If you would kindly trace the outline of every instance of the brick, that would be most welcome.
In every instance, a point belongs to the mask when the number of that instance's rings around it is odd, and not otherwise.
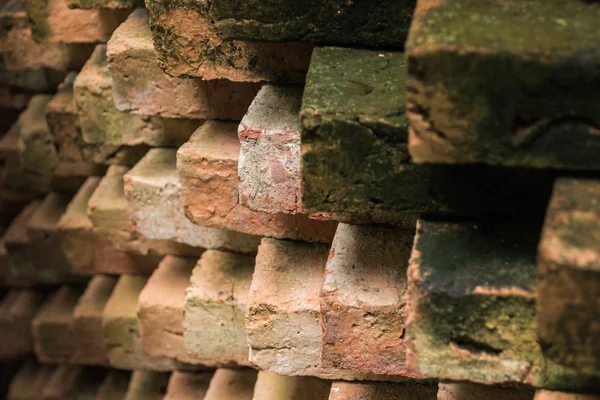
[[[166,74],[157,64],[150,29],[148,23],[148,11],[141,7],[132,13],[124,23],[117,28],[107,44],[107,52],[109,67],[113,80],[112,88],[115,105],[118,110],[144,115],[158,115],[169,118],[219,119],[231,120],[240,120],[243,116],[261,84],[234,82],[225,79],[209,81],[172,77]]]
[[[320,300],[323,334],[321,359],[324,366],[372,374],[406,376],[412,378],[420,377],[407,369],[405,344],[403,339],[407,314],[407,282],[406,273],[414,232],[414,225],[400,228],[383,226],[359,226],[340,223],[327,260]]]
[[[173,119],[154,116],[142,116],[119,111],[115,108],[112,91],[112,79],[108,65],[108,61],[106,53],[106,45],[98,45],[91,56],[75,79],[73,88],[75,103],[77,107],[83,140],[87,143],[94,144],[111,144],[133,146],[139,145],[162,146],[176,146],[186,141],[193,131],[200,125],[201,121],[193,119]]]
[[[96,400],[123,400],[126,395],[131,375],[131,371],[115,370],[110,370],[107,375],[107,376],[101,385],[96,396]]]
[[[147,355],[154,357],[165,357],[172,358],[184,363],[199,363],[196,358],[186,353],[184,343],[184,306],[186,291],[197,260],[177,257],[167,256],[161,262],[151,276],[141,292],[138,300],[137,314],[142,348]]]
[[[244,324],[244,314],[247,308],[248,294],[254,268],[254,257],[208,249],[201,257],[192,272],[184,303],[184,339],[186,351],[207,366],[249,366],[248,353],[248,346]]]
[[[556,181],[553,194],[547,212],[538,253],[537,317],[539,326],[539,338],[545,354],[558,363],[575,369],[584,374],[600,375],[600,346],[596,340],[600,332],[600,327],[596,321],[596,316],[600,311],[600,295],[597,288],[600,283],[600,252],[599,248],[600,230],[598,226],[600,219],[600,205],[597,200],[600,193],[600,181],[591,179],[561,178]]]
[[[94,226],[95,231],[103,235],[111,241],[117,249],[135,253],[145,256],[153,256],[157,261],[165,255],[198,256],[202,253],[203,249],[172,241],[147,239],[136,232],[129,215],[127,201],[124,191],[124,183],[123,176],[130,169],[125,166],[111,165],[106,174],[101,180],[88,202],[88,214]]]
[[[557,392],[553,391],[541,390],[536,392],[534,400],[598,400],[600,396],[596,395],[577,394]]]
[[[107,302],[117,282],[117,278],[105,275],[95,275],[90,281],[86,289],[82,295],[78,300],[73,310],[73,318],[71,326],[73,337],[76,343],[76,348],[70,360],[72,364],[101,365],[108,365],[108,350],[105,343],[102,331],[102,322],[103,312]]]
[[[521,383],[554,390],[585,391],[598,386],[598,379],[559,365],[543,355],[538,339],[538,326],[536,318],[536,247],[539,236],[538,222],[521,218],[516,220],[450,223],[423,220],[419,222],[408,271],[409,307],[407,325],[407,360],[410,369],[432,378],[470,381],[484,384]]]
[[[61,363],[69,361],[76,348],[73,335],[70,327],[73,319],[73,310],[82,291],[75,287],[71,287],[64,285],[49,297],[44,303],[32,322],[32,330],[35,354],[40,361],[46,363]]]
[[[270,400],[328,400],[331,386],[331,382],[312,377],[283,376],[270,372],[259,372],[255,386],[253,399]]]
[[[9,226],[15,217],[22,211],[24,207],[36,198],[36,196],[30,193],[22,193],[8,189],[7,189],[0,184],[0,224],[5,227]]]
[[[231,369],[217,369],[210,383],[209,388],[203,400],[219,400],[223,399],[236,400],[253,400],[253,390],[257,377],[257,371],[250,369],[241,369],[237,370]]]
[[[284,213],[295,214],[301,212],[300,177],[300,127],[298,115],[300,110],[302,95],[302,87],[265,85],[256,96],[238,128],[238,136],[241,143],[238,168],[239,178],[239,196],[241,204],[253,210],[271,213]]]
[[[17,0],[11,0],[0,10],[0,25],[2,56],[5,67],[9,70],[36,70],[42,68],[47,68],[55,70],[61,70],[80,69],[93,51],[93,45],[80,43],[38,43],[33,39],[31,28],[27,14],[22,2]]]
[[[333,382],[330,395],[329,400],[361,400],[365,399],[372,400],[393,400],[397,399],[426,400],[435,400],[437,389],[434,385],[423,385],[415,383],[370,383],[348,382],[339,381]]]
[[[50,379],[54,370],[54,366],[44,365],[40,365],[34,360],[27,360],[11,382],[7,398],[9,400],[35,400],[39,399],[43,389]]]
[[[105,341],[109,350],[109,362],[112,367],[120,369],[143,369],[159,371],[168,371],[177,369],[182,366],[171,359],[162,357],[158,358],[149,356],[144,353],[141,342],[137,314],[138,298],[148,278],[140,275],[121,275],[103,311],[102,329]]]
[[[67,74],[67,71],[60,70],[59,71],[46,68],[33,70],[23,70],[13,71],[7,70],[3,64],[0,64],[0,80],[4,87],[35,92],[49,93],[54,91]]]
[[[93,223],[87,214],[88,202],[98,185],[100,178],[90,177],[71,201],[57,224],[57,229],[62,250],[74,272],[85,275],[101,273],[112,274],[135,273],[150,273],[156,268],[160,258],[151,254],[146,256],[117,249],[112,242],[101,234],[94,231]]]
[[[125,400],[162,400],[166,390],[169,379],[169,374],[164,372],[148,371],[139,370],[132,373],[131,378]]]
[[[52,375],[41,393],[44,400],[61,400],[65,399],[82,400],[90,400],[95,399],[95,394],[102,382],[106,374],[104,370],[100,369],[94,369],[64,364],[56,367]]]
[[[407,55],[409,66],[407,110],[411,121],[410,152],[416,162],[471,163],[481,162],[509,166],[521,165],[542,168],[598,169],[600,165],[596,156],[600,147],[598,113],[588,104],[597,102],[600,78],[596,73],[600,61],[593,51],[600,43],[600,39],[595,34],[600,4],[587,2],[557,3],[538,0],[526,3],[501,4],[493,1],[477,1],[461,2],[446,0],[433,3],[419,0],[407,45]],[[483,35],[477,18],[493,18]],[[584,75],[588,79],[573,79]],[[509,26],[519,29],[503,29]]]
[[[208,389],[210,381],[213,375],[213,372],[201,373],[189,373],[177,371],[174,371],[171,375],[164,400],[195,400],[204,398]]]
[[[437,400],[469,400],[492,399],[494,398],[510,400],[533,400],[535,392],[531,389],[521,388],[516,388],[493,386],[484,385],[467,382],[440,382],[438,388]]]
[[[146,5],[150,14],[150,25],[159,65],[170,75],[184,77],[198,77],[205,80],[226,79],[238,82],[302,82],[308,66],[313,45],[309,43],[274,43],[231,41],[225,40],[211,28],[202,10],[193,2],[185,2],[174,5],[165,0],[148,2]]]
[[[128,204],[128,211],[135,224],[136,230],[147,238],[159,240],[170,240],[196,247],[228,250],[245,253],[255,253],[260,241],[259,237],[226,230],[204,227],[192,223],[184,214],[181,196],[181,186],[176,167],[176,149],[151,149],[141,161],[132,169],[124,175],[124,189]]]
[[[237,124],[213,121],[209,121],[201,126],[192,136],[188,142],[179,148],[177,155],[177,167],[182,185],[182,198],[186,216],[198,225],[230,230],[256,235],[290,239],[331,242],[337,223],[330,221],[313,221],[306,214],[295,215],[262,213],[250,210],[240,204],[238,186],[238,160],[240,149],[240,144],[237,134]]]
[[[95,9],[99,8],[108,9],[132,9],[143,6],[145,2],[138,0],[67,0],[67,4],[69,8],[80,9]]]
[[[31,354],[33,350],[33,343],[30,329],[30,325],[43,300],[43,294],[29,289],[11,289],[4,297],[0,303],[0,359],[3,360],[21,358]]]
[[[342,212],[351,213],[400,212],[471,215],[476,215],[536,206],[543,202],[551,182],[545,172],[484,167],[425,165],[412,164],[407,150],[408,122],[405,111],[405,64],[403,53],[326,47],[315,49],[306,82],[300,116],[302,127],[302,205],[305,212]]]
[[[114,30],[127,16],[130,10],[109,10],[105,9],[91,10],[81,10],[69,9],[65,1],[51,0],[44,2],[37,0],[24,0],[24,5],[32,25],[33,38],[38,42],[61,43],[89,43],[106,42]]]

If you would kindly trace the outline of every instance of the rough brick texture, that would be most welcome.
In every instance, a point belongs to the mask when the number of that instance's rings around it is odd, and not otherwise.
[[[329,393],[331,386],[331,382],[312,377],[283,376],[270,372],[259,372],[255,386],[253,399],[270,400],[327,400],[329,397]]]
[[[164,372],[148,371],[139,370],[132,373],[128,388],[128,390],[124,400],[162,400],[166,390],[169,378],[169,374]]]
[[[96,395],[96,400],[123,400],[127,392],[129,382],[132,374],[128,371],[116,370],[111,370],[107,375],[107,376],[100,387]]]
[[[24,357],[30,354],[33,349],[33,344],[30,327],[31,322],[39,308],[43,300],[43,294],[29,289],[11,289],[2,299],[0,303],[0,360],[4,360]]]
[[[407,110],[411,121],[410,152],[416,162],[485,163],[511,166],[520,165],[548,168],[599,169],[600,165],[597,155],[600,148],[598,111],[590,104],[597,104],[600,82],[597,72],[600,59],[594,51],[600,44],[600,39],[596,33],[596,24],[600,14],[600,3],[582,1],[568,2],[536,0],[510,3],[472,0],[461,2],[446,0],[433,2],[422,0],[418,4],[407,45],[409,69]],[[478,18],[489,18],[484,31]]]
[[[599,400],[600,396],[596,395],[575,394],[571,393],[556,392],[554,391],[540,390],[535,394],[534,400]]]
[[[369,383],[347,382],[333,382],[330,395],[329,400],[361,400],[365,399],[374,400],[394,400],[398,399],[425,400],[435,400],[437,389],[434,385],[424,385],[412,383],[405,384],[399,383]]]
[[[256,252],[260,238],[256,236],[220,229],[205,227],[194,224],[185,216],[181,196],[181,186],[176,167],[176,149],[151,149],[141,161],[131,170],[124,175],[124,189],[128,204],[128,211],[138,232],[148,238],[159,240],[170,240],[192,246],[210,249],[222,249],[245,253],[252,253]]]
[[[507,388],[503,387],[477,384],[468,382],[439,382],[438,389],[437,400],[473,400],[488,399],[523,400],[533,400],[535,392],[531,389]]]
[[[10,400],[28,400],[39,399],[42,392],[45,386],[48,382],[54,370],[54,367],[49,365],[40,365],[34,360],[27,360],[11,382],[7,397]]]
[[[138,0],[67,0],[67,4],[69,8],[82,9],[95,9],[99,8],[106,9],[133,9],[137,7],[143,6],[144,1]]]
[[[239,203],[238,190],[238,161],[240,146],[236,131],[237,124],[211,121],[202,125],[192,136],[188,142],[179,148],[177,155],[177,167],[182,185],[183,204],[187,217],[199,225],[232,230],[256,235],[314,241],[330,242],[333,236],[336,224],[332,221],[317,221],[309,219],[308,215],[271,214],[249,210]]]
[[[163,400],[195,400],[204,398],[208,389],[213,374],[212,372],[202,373],[189,373],[177,371],[174,371],[171,376],[168,383],[167,392]]]
[[[238,400],[253,400],[253,390],[257,377],[257,371],[250,369],[242,369],[238,370],[226,369],[218,369],[215,373],[210,383],[209,388],[203,400],[219,400],[223,399]]]

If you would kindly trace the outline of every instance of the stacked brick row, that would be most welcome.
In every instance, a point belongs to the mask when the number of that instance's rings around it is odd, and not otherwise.
[[[596,104],[600,41],[594,30],[600,7],[594,2],[412,0],[374,0],[252,3],[238,0],[187,1],[82,0],[9,0],[0,10],[1,92],[0,156],[3,161],[0,178],[0,359],[4,371],[0,384],[9,399],[249,399],[259,400],[518,399],[553,400],[597,399],[600,393],[599,299],[600,239],[596,150],[599,142]]]

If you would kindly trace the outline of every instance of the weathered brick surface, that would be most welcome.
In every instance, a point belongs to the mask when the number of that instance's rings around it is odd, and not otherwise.
[[[349,225],[341,223],[338,227],[327,261],[321,294],[320,305],[323,331],[322,360],[323,366],[374,374],[419,377],[406,368],[406,351],[403,336],[407,314],[407,285],[406,272],[412,244],[414,225],[401,228]]]
[[[152,257],[157,261],[165,255],[198,256],[202,253],[203,249],[165,240],[158,240],[148,239],[136,233],[127,208],[127,200],[124,193],[124,185],[123,176],[130,168],[119,165],[113,165],[108,168],[107,174],[101,180],[88,202],[88,214],[97,232],[103,235],[111,241],[117,249]]]
[[[168,385],[166,394],[163,400],[191,400],[204,399],[210,383],[213,374],[212,372],[202,373],[190,373],[175,371],[171,375]]]
[[[24,4],[32,24],[32,31],[34,39],[39,42],[62,43],[90,43],[105,42],[114,30],[127,16],[130,10],[108,10],[104,9],[92,10],[79,10],[69,9],[65,1],[53,0],[42,2],[38,0],[24,0]]]
[[[3,187],[13,191],[37,193],[47,191],[50,185],[50,178],[45,175],[41,177],[25,172],[22,161],[19,141],[20,131],[19,122],[18,120],[0,140],[0,153],[3,162],[3,166],[0,174]]]
[[[145,144],[152,146],[167,146],[178,145],[186,141],[193,131],[200,125],[201,121],[192,119],[171,119],[154,116],[142,116],[119,111],[115,108],[112,92],[112,78],[109,70],[105,45],[97,45],[92,55],[76,78],[74,84],[74,97],[78,112],[83,140],[87,143],[94,144],[103,143],[133,146]]]
[[[578,394],[558,392],[554,391],[541,390],[536,392],[534,400],[599,400],[600,396],[596,395],[592,395]]]
[[[427,221],[419,222],[408,271],[409,287],[409,310],[407,326],[408,367],[431,378],[463,380],[487,384],[518,382],[556,390],[590,390],[598,385],[598,379],[559,365],[544,356],[538,340],[538,325],[535,317],[536,301],[535,285],[536,279],[535,249],[539,235],[538,229],[525,220],[515,221],[506,220],[483,223],[454,223]]]
[[[67,74],[67,71],[59,70],[53,70],[48,68],[32,70],[25,70],[11,71],[6,69],[3,64],[0,64],[0,80],[4,86],[10,88],[35,92],[48,93],[55,91],[57,87]]]
[[[411,163],[407,148],[408,122],[405,111],[405,89],[404,85],[406,64],[402,53],[326,47],[315,49],[306,83],[301,111],[302,135],[302,205],[305,212],[350,212],[365,213],[382,212],[445,213],[471,215],[510,210],[537,203],[549,187],[549,181],[543,173],[495,168],[455,166],[417,165]]]
[[[458,2],[445,0],[433,2],[419,0],[407,47],[410,70],[408,81],[408,109],[413,129],[410,138],[410,153],[416,162],[484,163],[554,168],[598,169],[600,164],[596,156],[600,147],[598,128],[600,122],[597,111],[591,104],[597,104],[600,82],[597,71],[600,60],[594,50],[600,43],[596,30],[597,20],[600,16],[600,4],[581,1],[568,3],[538,0],[525,3],[502,4],[494,1],[478,1]],[[484,35],[477,18],[490,16],[491,20]]]
[[[123,400],[126,394],[131,376],[131,371],[115,370],[111,370],[101,385],[96,395],[96,400]]]
[[[393,400],[400,399],[423,400],[435,400],[437,389],[434,385],[423,385],[415,383],[369,383],[347,382],[340,381],[333,382],[330,395],[329,400],[361,400],[365,399],[374,400]]]
[[[249,365],[248,354],[248,346],[244,321],[244,314],[247,307],[249,290],[254,268],[254,257],[215,250],[207,250],[201,257],[193,271],[185,298],[184,313],[184,338],[186,351],[207,366]]]
[[[302,82],[308,66],[313,45],[306,43],[277,43],[226,41],[217,33],[212,30],[202,10],[197,4],[187,1],[174,5],[166,0],[145,2],[150,14],[150,25],[159,65],[170,75],[198,77],[206,80],[225,79],[240,82]]]
[[[255,386],[253,400],[328,400],[331,386],[331,382],[312,377],[283,376],[270,372],[259,372]]]
[[[63,364],[56,367],[52,375],[42,391],[41,395],[44,400],[62,400],[66,399],[81,400],[90,400],[95,399],[95,395],[101,384],[106,374],[104,370]]]
[[[145,354],[142,347],[137,316],[138,298],[148,278],[140,275],[121,275],[103,311],[102,331],[108,348],[109,362],[112,367],[120,369],[141,369],[161,371],[168,371],[176,369],[181,366],[173,360],[165,357],[152,357]]]
[[[162,400],[165,393],[169,378],[169,374],[164,372],[148,371],[139,370],[132,373],[128,388],[128,390],[124,400]]]
[[[99,8],[106,9],[127,9],[131,10],[137,7],[143,6],[143,1],[139,0],[67,0],[67,4],[69,8],[82,9],[95,9]]]
[[[71,325],[72,334],[76,344],[76,348],[71,357],[70,362],[76,364],[99,365],[108,365],[108,350],[103,337],[102,328],[102,319],[104,308],[117,282],[116,278],[105,275],[95,275],[90,281],[86,289],[82,295],[78,300],[73,310],[73,317]]]
[[[600,334],[600,327],[597,320],[600,310],[600,294],[598,288],[600,281],[600,204],[598,200],[600,193],[600,181],[589,179],[561,178],[556,181],[553,194],[546,214],[546,218],[538,253],[538,281],[537,292],[538,296],[537,315],[539,327],[539,336],[544,353],[550,358],[563,365],[572,367],[583,373],[600,375],[600,345],[597,339]]]
[[[34,342],[34,348],[36,356],[41,362],[48,363],[61,363],[68,362],[75,350],[76,346],[75,339],[70,328],[73,318],[73,310],[82,292],[79,288],[64,285],[46,300],[32,322],[32,331]]]
[[[3,360],[21,358],[30,354],[33,349],[33,343],[30,329],[30,325],[43,300],[43,295],[39,292],[28,289],[11,289],[4,297],[0,303],[0,359]]]
[[[197,260],[168,256],[163,259],[146,284],[140,294],[137,309],[137,314],[142,348],[147,355],[154,357],[168,357],[186,363],[199,363],[197,359],[185,351],[184,340],[184,305],[186,293],[186,289],[190,283],[190,278]]]
[[[141,161],[132,169],[124,175],[124,189],[128,204],[128,212],[134,223],[137,231],[148,238],[159,240],[170,240],[192,246],[210,249],[222,249],[245,253],[255,253],[260,241],[260,237],[221,229],[203,227],[192,223],[184,214],[181,196],[181,186],[176,167],[176,149],[151,149]]]
[[[87,274],[106,273],[111,274],[134,273],[150,273],[158,265],[159,258],[153,255],[146,256],[117,249],[109,239],[94,231],[93,223],[87,214],[88,202],[98,185],[100,178],[90,177],[84,184],[69,204],[65,212],[61,217],[57,225],[61,248],[73,271],[79,274]]]
[[[403,47],[407,34],[416,1],[380,0],[376,1],[360,0],[347,3],[342,0],[318,1],[302,1],[292,2],[283,0],[266,3],[254,4],[232,0],[217,0],[213,1],[202,1],[201,4],[215,29],[227,39],[277,41],[298,41],[319,42],[360,47]]]
[[[238,162],[240,146],[236,131],[238,124],[213,121],[209,121],[201,126],[192,136],[188,142],[179,148],[177,155],[177,167],[182,185],[183,204],[187,217],[199,225],[232,230],[255,235],[303,240],[328,242],[332,240],[336,224],[332,221],[313,221],[305,214],[293,215],[256,212],[242,206],[239,201],[238,180]]]
[[[253,400],[253,390],[257,377],[257,371],[250,369],[241,369],[237,370],[229,369],[217,369],[211,381],[208,390],[203,400],[219,400],[223,399],[236,400]]]
[[[138,8],[116,30],[107,44],[107,52],[109,67],[113,80],[112,86],[115,105],[118,110],[144,115],[157,115],[172,118],[221,119],[230,120],[240,120],[244,114],[260,86],[259,84],[232,82],[228,80],[210,81],[170,77],[157,64],[150,29],[148,23],[148,13],[146,9]]]
[[[439,382],[438,389],[437,400],[469,400],[492,399],[515,400],[532,400],[535,394],[534,390],[523,388],[521,389],[477,384],[468,382]]]
[[[34,360],[27,360],[11,382],[7,396],[7,400],[30,400],[39,399],[42,392],[45,386],[48,382],[54,370],[54,366],[44,365],[40,365]]]
[[[302,87],[265,85],[256,96],[238,128],[238,135],[241,144],[238,169],[239,177],[239,196],[241,204],[253,210],[271,213],[286,213],[293,214],[301,212],[300,179],[300,131],[299,114],[302,96]]]

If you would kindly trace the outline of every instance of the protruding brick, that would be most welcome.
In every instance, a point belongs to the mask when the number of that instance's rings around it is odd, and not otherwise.
[[[54,366],[44,365],[40,365],[34,360],[27,360],[12,381],[9,390],[7,397],[8,400],[36,400],[40,399],[41,394],[45,386],[49,381],[54,370]]]
[[[495,386],[477,384],[468,382],[439,382],[438,389],[437,400],[471,400],[492,399],[515,400],[533,400],[535,392],[531,389],[525,388],[515,388]]]
[[[299,117],[302,95],[302,87],[265,85],[256,96],[238,128],[238,134],[241,145],[238,168],[239,178],[239,196],[241,204],[253,210],[271,213],[286,213],[293,214],[301,212],[300,177],[300,129]]]
[[[405,344],[403,339],[407,314],[407,282],[406,273],[414,232],[414,225],[401,228],[382,226],[359,226],[340,223],[330,251],[326,266],[320,301],[323,331],[322,360],[324,366],[372,374],[405,376],[413,378],[419,377],[407,369]]]
[[[435,400],[437,389],[434,385],[424,385],[416,383],[369,383],[347,382],[333,382],[330,395],[329,400],[361,400],[365,399],[372,400],[397,400],[401,399],[422,400]]]
[[[521,220],[492,220],[485,223],[466,222],[458,223],[419,221],[408,271],[409,287],[409,311],[407,325],[407,356],[409,368],[431,378],[471,381],[484,384],[523,383],[550,389],[584,391],[598,387],[599,379],[559,365],[543,355],[538,339],[535,311],[536,307],[536,246],[539,236],[538,221]]]
[[[537,316],[539,327],[539,338],[544,352],[548,357],[561,364],[589,374],[600,375],[600,327],[598,320],[600,307],[600,180],[568,178],[561,178],[556,181],[553,194],[546,214],[546,218],[538,251]]]
[[[74,84],[74,97],[78,112],[83,140],[87,143],[94,144],[111,144],[133,146],[145,144],[152,146],[175,146],[185,142],[196,128],[200,125],[201,121],[192,119],[169,119],[156,116],[142,116],[119,111],[115,108],[112,92],[112,80],[108,65],[105,45],[98,45],[92,55],[76,78]]]
[[[112,9],[132,9],[143,6],[144,2],[140,0],[67,0],[67,4],[69,8],[82,9],[95,9],[99,8]]]
[[[29,289],[13,289],[6,294],[0,303],[0,359],[3,360],[20,358],[29,355],[33,349],[33,344],[30,327],[31,322],[38,310],[43,300],[43,294]]]
[[[600,395],[592,395],[580,394],[566,393],[551,391],[541,390],[536,392],[534,400],[596,400],[600,399]]]
[[[169,374],[164,372],[148,371],[139,370],[132,373],[131,378],[125,400],[162,400],[166,392],[167,385],[169,380]]]
[[[600,17],[600,3],[579,1],[566,4],[537,0],[525,4],[520,2],[472,1],[467,3],[450,0],[431,1],[419,0],[407,45],[409,69],[407,110],[411,121],[410,152],[415,162],[484,163],[512,166],[518,165],[544,168],[600,169],[600,161],[597,156],[600,149],[600,118],[595,109],[588,106],[600,100],[600,78],[596,73],[600,65],[600,59],[594,51],[600,44],[595,28]],[[484,34],[479,18],[493,18]]]
[[[163,400],[191,400],[204,399],[210,383],[213,373],[190,373],[174,371],[171,376],[168,383],[167,392]]]
[[[114,30],[127,16],[130,10],[109,10],[105,9],[89,10],[76,10],[68,8],[66,1],[58,0],[51,0],[42,2],[38,0],[24,0],[24,4],[32,24],[32,30],[34,39],[39,42],[62,43],[90,43],[105,42]]]
[[[182,367],[172,359],[161,357],[151,357],[145,354],[142,347],[137,316],[138,297],[147,281],[147,277],[139,275],[121,275],[103,311],[102,331],[109,351],[109,361],[111,366],[121,369],[144,369],[160,371],[169,371]]]
[[[270,372],[259,372],[258,376],[254,389],[253,400],[328,400],[331,386],[331,382],[312,377],[283,376]]]
[[[184,331],[185,349],[204,364],[212,366],[249,365],[248,356],[248,346],[244,321],[244,314],[246,310],[250,285],[254,268],[254,257],[208,249],[201,257],[193,271],[185,298],[184,315]]]
[[[403,48],[416,0],[380,0],[376,1],[362,0],[345,3],[339,1],[295,2],[284,0],[255,4],[234,0],[201,1],[203,8],[215,30],[223,34],[224,39],[232,39],[256,41],[297,41],[320,42],[355,47],[398,47]]]
[[[97,392],[95,400],[124,400],[126,395],[131,375],[131,371],[115,370],[111,370],[105,379]]]
[[[184,363],[199,363],[196,358],[186,353],[184,343],[184,306],[186,291],[197,260],[168,256],[162,261],[149,279],[140,294],[137,309],[137,314],[142,348],[147,355],[154,357],[166,357],[175,359]]]
[[[71,287],[64,285],[57,291],[44,303],[32,322],[32,331],[34,342],[34,347],[37,358],[42,362],[47,363],[59,363],[68,362],[76,349],[75,339],[70,328],[73,320],[73,310],[82,291],[75,287]]]
[[[95,275],[90,281],[84,293],[78,300],[73,310],[73,317],[71,327],[73,338],[76,343],[76,348],[69,362],[76,364],[99,365],[108,365],[108,350],[103,337],[102,328],[102,318],[104,309],[117,281],[116,278],[105,275]]]
[[[60,71],[45,68],[33,70],[24,70],[12,71],[5,69],[4,65],[0,64],[0,80],[5,87],[41,93],[50,93],[55,91],[57,87],[67,74],[67,71],[60,70]]]
[[[146,2],[150,15],[150,25],[159,64],[169,75],[197,77],[207,80],[224,79],[241,82],[302,82],[308,66],[313,45],[306,43],[273,43],[226,41],[210,27],[202,9],[196,4],[189,2],[174,5],[165,0]]]
[[[132,169],[124,175],[124,189],[128,204],[128,211],[136,226],[136,230],[147,238],[159,240],[170,240],[192,246],[210,249],[222,249],[245,253],[255,253],[260,241],[259,237],[231,231],[200,226],[192,223],[184,214],[181,196],[181,186],[176,167],[176,149],[151,149],[141,161]]]
[[[0,140],[0,155],[2,159],[3,166],[0,172],[2,187],[14,191],[25,193],[37,194],[49,190],[51,178],[47,175],[38,176],[25,171],[21,157],[20,138],[20,125],[18,120]]]
[[[178,78],[167,75],[157,64],[150,29],[148,25],[148,11],[140,7],[132,13],[124,23],[119,26],[107,44],[108,61],[113,80],[112,88],[115,105],[118,110],[144,115],[158,115],[170,118],[184,118],[238,120],[242,118],[260,85],[249,83],[235,83],[225,79],[208,81],[197,79]]]
[[[95,399],[95,395],[101,384],[106,374],[105,370],[63,364],[56,367],[52,375],[41,393],[43,400],[62,400],[66,399],[81,400],[88,400]]]
[[[72,267],[73,271],[79,274],[90,274],[103,273],[112,274],[135,273],[149,273],[156,268],[160,258],[154,255],[142,255],[117,249],[109,239],[94,231],[92,222],[87,214],[88,202],[98,185],[100,178],[90,177],[84,184],[68,206],[65,212],[57,224],[57,228],[63,252]]]
[[[208,390],[203,400],[219,400],[223,399],[236,400],[252,400],[254,387],[257,377],[257,372],[252,369],[241,369],[237,370],[229,369],[218,369],[211,380]]]
[[[294,215],[265,213],[252,211],[240,204],[238,194],[238,160],[240,149],[240,143],[237,136],[237,124],[213,121],[208,121],[195,132],[187,143],[180,147],[177,153],[177,167],[182,185],[183,204],[187,217],[199,225],[232,230],[255,235],[313,241],[331,242],[337,224],[332,221],[312,221],[306,214]]]
[[[97,232],[105,236],[115,245],[117,249],[132,252],[146,256],[153,256],[158,260],[165,255],[198,256],[202,253],[203,249],[172,241],[147,239],[137,233],[129,216],[127,201],[124,191],[124,183],[123,176],[130,168],[119,165],[113,165],[108,168],[107,174],[101,180],[88,202],[88,214]]]
[[[546,172],[462,166],[416,165],[411,162],[407,149],[408,123],[405,111],[405,62],[403,53],[327,47],[315,49],[306,82],[301,112],[302,134],[302,206],[305,212],[340,212],[353,213],[400,212],[473,215],[511,211],[542,203],[551,184]]]

